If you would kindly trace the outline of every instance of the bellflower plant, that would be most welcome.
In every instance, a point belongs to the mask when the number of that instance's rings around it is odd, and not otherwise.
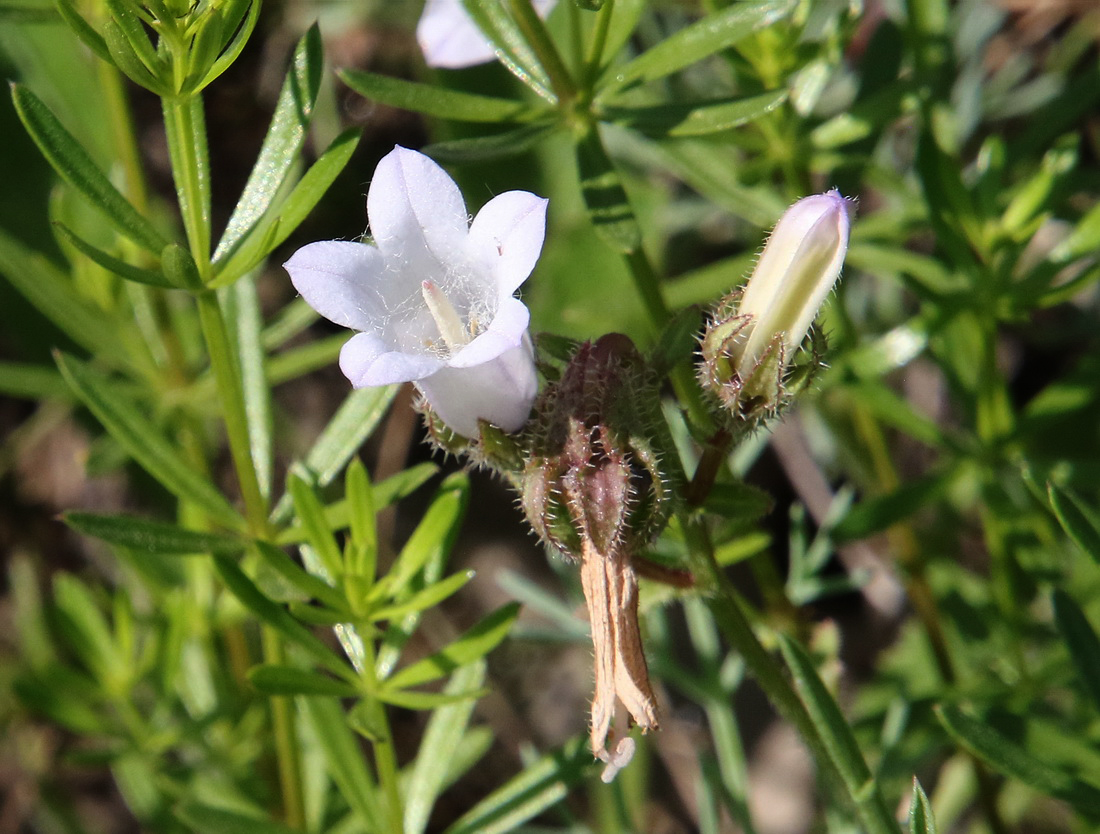
[[[466,206],[457,185],[442,168],[423,154],[397,146],[378,165],[367,197],[367,213],[374,244],[348,241],[320,241],[301,248],[284,264],[296,288],[315,311],[337,324],[359,331],[341,350],[340,368],[356,388],[412,381],[444,423],[461,435],[478,438],[480,419],[509,432],[519,431],[526,421],[538,387],[528,329],[529,311],[513,294],[530,275],[543,245],[547,201],[529,192],[509,191],[490,200],[469,224]]]
[[[463,7],[461,0],[427,0],[416,29],[417,39],[428,65],[436,68],[458,69],[492,61],[496,56],[495,49]],[[556,4],[556,0],[534,0],[533,4],[537,12],[545,17]]]

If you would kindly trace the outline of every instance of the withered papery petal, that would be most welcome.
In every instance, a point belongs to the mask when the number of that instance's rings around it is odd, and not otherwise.
[[[590,736],[593,754],[613,768],[604,776],[609,778],[630,760],[627,748],[619,747],[613,755],[606,747],[612,735],[617,700],[624,705],[635,723],[645,731],[659,729],[657,706],[650,683],[642,645],[638,617],[638,583],[629,556],[618,547],[604,554],[589,544],[582,553],[581,578],[591,625],[595,663],[595,690],[592,705]]]

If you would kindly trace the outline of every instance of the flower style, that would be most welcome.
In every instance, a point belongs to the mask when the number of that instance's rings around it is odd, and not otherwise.
[[[340,368],[356,388],[412,381],[445,424],[465,437],[479,438],[479,420],[485,420],[508,432],[518,431],[526,422],[538,387],[528,329],[529,311],[513,294],[532,272],[543,246],[547,200],[527,192],[509,191],[489,200],[470,224],[465,204],[456,183],[436,163],[420,153],[398,146],[379,162],[367,196],[367,214],[375,245],[348,241],[320,241],[299,249],[285,265],[297,290],[317,312],[337,324],[360,331],[345,344],[340,355]]]
[[[463,7],[462,0],[427,0],[417,27],[417,38],[429,66],[452,69],[462,68],[492,61],[496,56],[495,49]],[[556,3],[556,0],[532,0],[537,13],[545,17]]]

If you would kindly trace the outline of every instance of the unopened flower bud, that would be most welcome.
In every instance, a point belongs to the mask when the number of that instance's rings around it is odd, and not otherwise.
[[[785,373],[806,336],[820,308],[839,277],[848,244],[852,203],[835,190],[805,198],[790,207],[775,227],[742,293],[733,293],[719,304],[703,337],[702,348],[704,363],[701,373],[703,383],[729,411],[742,420],[755,420],[776,411],[787,395]]]

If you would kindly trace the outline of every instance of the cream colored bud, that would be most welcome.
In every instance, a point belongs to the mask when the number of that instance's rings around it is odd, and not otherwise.
[[[731,361],[743,378],[748,376],[777,335],[781,335],[787,360],[802,342],[824,301],[839,277],[849,240],[850,216],[853,204],[834,189],[826,193],[805,198],[792,205],[780,219],[768,240],[737,306],[737,315],[745,318],[745,326],[738,335],[738,345],[731,350]]]

